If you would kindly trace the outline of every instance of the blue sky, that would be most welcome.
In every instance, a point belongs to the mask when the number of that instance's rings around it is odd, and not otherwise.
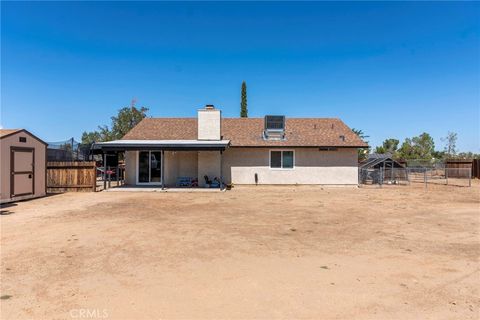
[[[284,114],[291,117],[339,117],[352,127],[363,129],[370,137],[370,142],[374,147],[390,136],[402,139],[427,131],[433,135],[438,149],[443,147],[441,140],[449,131],[457,132],[459,150],[480,152],[480,3],[420,2],[415,3],[361,2],[247,3],[73,2],[1,2],[1,125],[6,128],[26,128],[47,141],[59,141],[73,136],[78,140],[84,130],[94,130],[98,124],[110,124],[109,117],[135,97],[138,105],[149,106],[151,117],[195,116],[197,108],[209,103],[221,108],[225,117],[239,116],[241,80],[247,81],[249,117],[262,117],[266,114]]]

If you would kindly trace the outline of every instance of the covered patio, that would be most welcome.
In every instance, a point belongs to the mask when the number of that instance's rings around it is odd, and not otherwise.
[[[221,189],[223,185],[222,172],[223,152],[230,144],[230,140],[118,140],[114,141],[96,143],[92,146],[94,153],[103,154],[104,164],[108,154],[123,154],[125,162],[125,184],[124,188],[148,188],[164,190],[174,188],[216,188]]]

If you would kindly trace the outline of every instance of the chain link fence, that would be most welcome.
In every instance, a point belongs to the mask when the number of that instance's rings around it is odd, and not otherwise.
[[[365,169],[359,169],[359,184],[384,185],[382,184],[395,185],[403,184],[405,185],[409,184],[408,176],[408,172],[406,168],[369,168]]]
[[[49,142],[47,148],[47,161],[90,161],[94,160],[90,154],[90,144],[82,144],[78,142],[72,138],[64,141],[53,142]]]
[[[471,185],[472,173],[472,168],[448,168],[441,164],[438,164],[427,167],[418,166],[401,168],[377,168],[359,169],[359,183],[367,185],[409,185],[412,183],[423,183],[426,187],[430,184],[453,185],[453,186],[470,187]]]

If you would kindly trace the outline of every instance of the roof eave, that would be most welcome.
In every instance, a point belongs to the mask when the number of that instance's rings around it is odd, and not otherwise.
[[[237,145],[233,144],[229,146],[231,147],[229,148],[348,148],[352,148],[359,149],[368,148],[368,144],[367,146],[349,145],[340,145],[342,146],[336,145],[286,145],[288,144],[282,145],[277,144],[267,145]]]
[[[176,150],[180,151],[182,150],[186,151],[201,150],[224,150],[230,146],[230,140],[212,141],[194,141],[180,140],[176,141],[166,140],[153,140],[149,141],[145,140],[139,140],[138,142],[134,142],[126,140],[116,140],[118,141],[101,142],[92,144],[92,150],[113,151],[124,151],[157,150]]]

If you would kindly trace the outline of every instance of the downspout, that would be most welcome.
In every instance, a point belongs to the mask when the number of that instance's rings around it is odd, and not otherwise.
[[[223,152],[224,151],[220,150],[220,190],[224,189],[223,188],[223,183],[224,185],[223,178]]]
[[[163,191],[165,189],[164,180],[164,163],[165,159],[164,155],[164,151],[162,148],[161,153],[161,187]]]

